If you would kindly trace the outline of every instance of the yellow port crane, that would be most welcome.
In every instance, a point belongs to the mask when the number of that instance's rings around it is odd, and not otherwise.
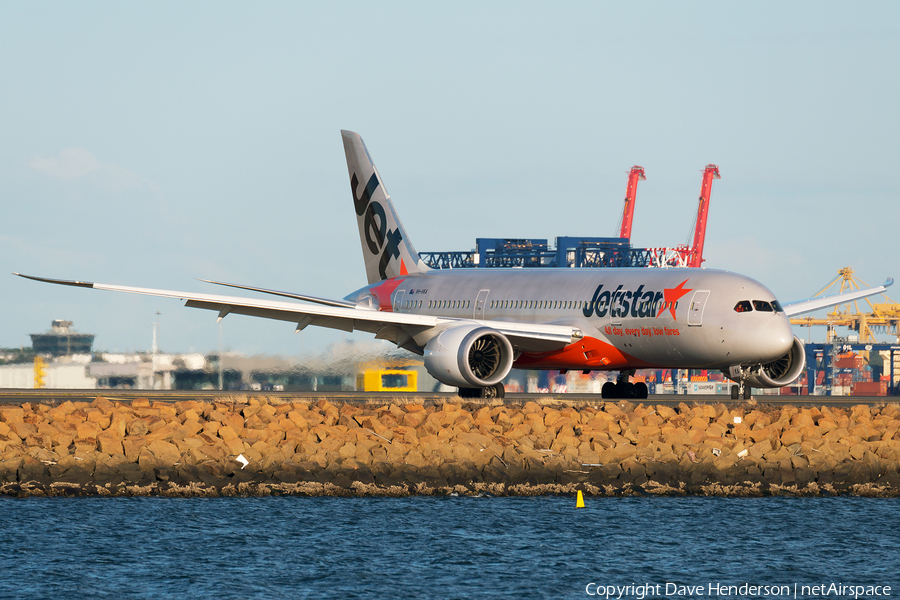
[[[827,341],[832,342],[834,338],[834,327],[839,326],[848,328],[857,332],[859,337],[859,343],[875,343],[874,333],[895,335],[900,344],[900,305],[889,298],[886,294],[882,294],[887,301],[883,303],[874,303],[868,298],[864,299],[871,309],[871,313],[864,313],[859,309],[858,301],[836,306],[824,318],[808,317],[791,318],[790,322],[795,325],[806,326],[819,326],[823,325],[827,327]],[[854,271],[850,266],[838,270],[838,276],[812,297],[821,296],[839,284],[838,293],[872,287],[852,275]]]

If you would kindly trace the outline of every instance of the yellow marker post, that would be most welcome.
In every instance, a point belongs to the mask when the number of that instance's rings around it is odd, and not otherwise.
[[[576,508],[584,508],[585,506],[583,496],[583,494],[581,490],[577,490],[577,495]]]
[[[37,389],[44,388],[45,384],[46,369],[42,357],[39,356],[35,356],[34,361],[34,388]]]

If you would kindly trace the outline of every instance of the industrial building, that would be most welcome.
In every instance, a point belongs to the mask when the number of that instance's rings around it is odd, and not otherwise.
[[[85,334],[79,333],[72,329],[73,322],[65,320],[53,320],[49,331],[38,334],[30,334],[35,354],[55,357],[64,356],[91,354],[94,338],[94,334]]]

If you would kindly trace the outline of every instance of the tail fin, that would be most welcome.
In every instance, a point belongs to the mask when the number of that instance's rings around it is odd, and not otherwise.
[[[363,141],[357,133],[341,130],[359,229],[368,280],[370,284],[393,277],[427,271],[427,267],[417,254],[410,241]]]

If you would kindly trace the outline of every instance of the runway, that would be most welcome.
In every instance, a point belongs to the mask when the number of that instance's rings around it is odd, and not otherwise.
[[[415,392],[368,392],[346,391],[317,392],[309,391],[230,391],[208,390],[122,390],[86,389],[76,390],[54,389],[2,389],[0,393],[0,404],[18,404],[33,402],[61,403],[67,401],[91,401],[100,396],[113,400],[128,402],[137,398],[146,398],[154,401],[173,402],[188,400],[224,401],[247,400],[254,397],[273,399],[289,402],[295,400],[327,400],[331,402],[358,404],[384,404],[396,399],[426,403],[442,403],[456,399],[464,403],[485,403],[485,401],[460,400],[455,393]],[[900,402],[900,398],[889,396],[789,396],[761,395],[754,397],[752,401],[759,405],[830,406],[844,407],[858,405],[876,406]],[[589,405],[608,401],[595,394],[578,394],[516,393],[507,395],[503,402],[510,405],[523,404],[529,401],[556,403],[570,405]],[[676,406],[681,403],[740,405],[748,402],[741,399],[735,400],[723,395],[667,395],[651,395],[647,399],[630,401],[635,404]]]

